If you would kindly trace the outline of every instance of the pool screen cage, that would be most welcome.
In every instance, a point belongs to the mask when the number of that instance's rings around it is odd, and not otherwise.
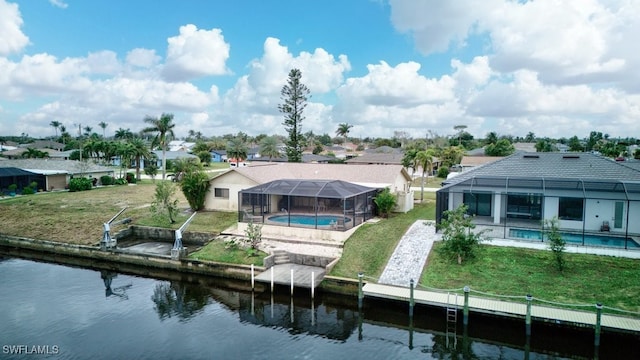
[[[527,234],[527,240],[547,241],[545,234],[545,219],[556,217],[559,221],[559,230],[564,234],[572,234],[572,241],[586,245],[623,247],[627,249],[640,250],[640,225],[633,221],[640,217],[640,181],[553,178],[545,177],[532,178],[475,176],[456,183],[446,184],[436,193],[436,222],[441,223],[445,211],[455,208],[463,204],[467,206],[467,214],[474,217],[473,221],[477,229],[485,230],[487,237],[511,239],[522,239],[522,234]],[[589,243],[589,239],[602,239],[599,243]]]
[[[238,221],[284,226],[334,230],[343,231],[348,230],[366,221],[375,215],[375,205],[373,200],[379,190],[339,180],[309,180],[285,179],[268,182],[239,192],[239,202]]]

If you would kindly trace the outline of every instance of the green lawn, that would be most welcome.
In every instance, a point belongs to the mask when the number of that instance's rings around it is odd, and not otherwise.
[[[565,253],[568,267],[562,272],[558,272],[554,266],[551,252],[517,248],[482,245],[476,259],[460,265],[445,261],[438,253],[439,244],[435,244],[420,282],[421,285],[441,289],[461,288],[468,284],[472,289],[492,294],[524,296],[530,294],[537,298],[561,303],[584,304],[595,304],[599,302],[607,306],[640,313],[640,260],[605,256]]]
[[[389,219],[384,219],[375,224],[364,224],[349,238],[345,244],[342,257],[333,269],[331,275],[357,279],[358,272],[363,272],[365,276],[379,278],[387,262],[401,237],[414,222],[419,219],[435,219],[435,206],[434,193],[425,193],[425,202],[421,204],[416,204],[413,210],[405,214],[392,214]]]
[[[214,240],[198,251],[190,255],[189,258],[199,260],[213,261],[218,262],[232,264],[238,264],[262,266],[263,264],[263,258],[267,256],[267,254],[260,251],[252,256],[249,253],[246,249],[236,248],[227,248],[226,243],[220,240]]]

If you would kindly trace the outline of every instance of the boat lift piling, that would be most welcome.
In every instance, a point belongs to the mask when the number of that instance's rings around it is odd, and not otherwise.
[[[119,216],[125,211],[127,207],[122,209],[114,216],[107,222],[103,224],[103,235],[102,239],[100,243],[100,249],[105,250],[117,247],[117,239],[111,237],[110,230],[110,224]]]
[[[186,257],[187,253],[187,248],[183,246],[182,239],[182,233],[190,223],[198,212],[194,212],[184,224],[180,228],[175,231],[175,241],[172,249],[171,250],[171,258],[174,260],[178,260],[184,257]]]

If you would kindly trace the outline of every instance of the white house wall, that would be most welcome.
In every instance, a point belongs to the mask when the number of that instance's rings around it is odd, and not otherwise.
[[[205,210],[232,211],[238,211],[238,195],[241,190],[249,188],[258,185],[257,183],[235,172],[231,172],[211,180],[211,186],[205,198]],[[215,197],[215,188],[229,189],[229,195],[228,199]]]

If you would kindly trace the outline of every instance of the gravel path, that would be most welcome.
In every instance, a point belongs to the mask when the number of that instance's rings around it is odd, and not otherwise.
[[[438,239],[442,235],[436,234],[435,227],[435,222],[426,220],[417,220],[409,229],[401,239],[385,268],[378,282],[384,284],[409,287],[411,278],[415,283],[419,282],[419,279],[434,241]]]

